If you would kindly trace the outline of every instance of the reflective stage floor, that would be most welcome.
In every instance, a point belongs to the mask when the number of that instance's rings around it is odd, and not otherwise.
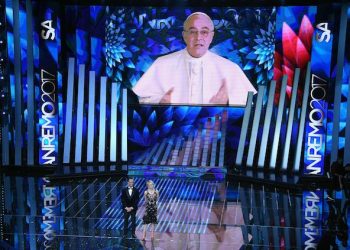
[[[7,249],[174,249],[303,249],[314,249],[321,244],[321,249],[330,249],[331,244],[336,245],[343,249],[350,245],[348,237],[348,202],[343,191],[330,192],[326,190],[302,190],[291,187],[282,189],[268,185],[244,184],[238,181],[226,181],[180,178],[164,178],[152,179],[160,193],[158,205],[158,223],[155,229],[155,238],[151,241],[149,227],[146,240],[141,242],[142,228],[142,217],[145,210],[143,197],[137,213],[137,239],[130,238],[122,239],[121,234],[123,223],[120,196],[121,189],[126,185],[126,179],[116,176],[79,179],[75,178],[60,182],[38,177],[2,176],[1,241],[0,248]],[[146,178],[135,176],[135,185],[142,193],[146,188]]]

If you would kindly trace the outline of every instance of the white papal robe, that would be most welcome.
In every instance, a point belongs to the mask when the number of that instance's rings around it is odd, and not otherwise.
[[[255,89],[239,66],[231,61],[208,51],[200,58],[192,58],[185,49],[157,58],[147,71],[146,71],[133,88],[134,93],[139,97],[140,103],[159,103],[164,94],[172,88],[174,89],[171,95],[171,104],[211,104],[210,99],[217,94],[224,80],[226,81],[229,100],[229,105],[245,105],[247,97],[249,91],[256,93]],[[198,66],[196,66],[196,78],[192,72],[191,67],[193,62],[201,64],[198,75]]]

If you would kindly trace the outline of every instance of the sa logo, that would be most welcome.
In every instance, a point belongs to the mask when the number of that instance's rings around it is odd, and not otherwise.
[[[47,20],[43,22],[41,22],[41,25],[44,29],[41,30],[41,35],[42,39],[47,40],[47,39],[54,40],[55,38],[55,30],[52,26],[52,20]]]
[[[320,23],[316,25],[316,28],[322,32],[321,34],[316,34],[316,40],[319,42],[323,42],[325,40],[326,42],[330,42],[329,41],[331,37],[331,32],[328,28],[328,23]]]

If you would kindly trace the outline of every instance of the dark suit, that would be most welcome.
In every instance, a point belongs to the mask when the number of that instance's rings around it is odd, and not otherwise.
[[[125,187],[122,191],[121,197],[122,207],[124,214],[124,230],[123,232],[125,236],[127,233],[129,217],[131,217],[132,227],[132,234],[135,234],[136,224],[136,214],[140,197],[138,189],[135,187],[132,188],[132,193],[130,197],[129,191],[129,187]],[[128,212],[124,209],[127,207],[133,207],[133,210],[130,212]]]

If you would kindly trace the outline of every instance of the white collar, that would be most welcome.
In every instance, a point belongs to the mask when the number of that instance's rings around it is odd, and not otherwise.
[[[208,54],[208,50],[202,57],[197,58],[193,57],[188,53],[187,48],[184,49],[185,60],[192,63],[199,63],[204,61]]]

